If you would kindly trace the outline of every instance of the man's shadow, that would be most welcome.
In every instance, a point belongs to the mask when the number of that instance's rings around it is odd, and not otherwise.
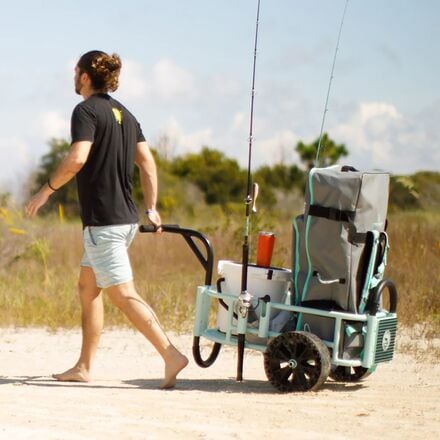
[[[17,385],[43,387],[49,388],[52,387],[56,388],[79,387],[95,389],[126,389],[159,390],[162,379],[137,379],[123,380],[116,386],[113,379],[111,386],[107,380],[97,380],[88,383],[74,382],[66,382],[58,381],[48,376],[19,376],[15,377],[11,376],[6,377],[0,376],[0,385]],[[269,381],[261,380],[249,380],[237,381],[233,378],[228,378],[224,379],[178,379],[175,388],[165,391],[171,391],[176,390],[183,391],[222,392],[240,394],[285,394],[273,386]],[[366,386],[362,383],[346,382],[336,382],[328,379],[317,391],[326,390],[334,392],[352,392],[360,389]]]

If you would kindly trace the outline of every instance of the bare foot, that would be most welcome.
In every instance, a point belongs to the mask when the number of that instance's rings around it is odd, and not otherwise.
[[[172,359],[167,362],[165,366],[165,377],[160,387],[162,389],[169,389],[174,387],[176,382],[176,378],[180,371],[184,369],[188,364],[189,361],[188,358],[179,352],[176,352]]]
[[[59,381],[78,382],[89,382],[90,380],[90,376],[88,372],[84,370],[79,367],[74,367],[62,373],[58,374],[53,374],[52,377],[57,380]]]

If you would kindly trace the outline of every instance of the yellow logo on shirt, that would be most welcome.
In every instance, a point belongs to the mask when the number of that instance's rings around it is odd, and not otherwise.
[[[112,110],[116,121],[120,126],[122,123],[122,111],[116,108],[112,108]]]

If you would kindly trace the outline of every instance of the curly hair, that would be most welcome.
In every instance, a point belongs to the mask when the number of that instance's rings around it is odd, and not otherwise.
[[[78,67],[81,73],[87,73],[91,80],[93,88],[98,91],[109,92],[107,91],[113,92],[117,90],[119,83],[119,76],[122,65],[121,60],[118,54],[114,53],[110,55],[102,51],[97,50],[93,50],[82,55],[77,64]]]

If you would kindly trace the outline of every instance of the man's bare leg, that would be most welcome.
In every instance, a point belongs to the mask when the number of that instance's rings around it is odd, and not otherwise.
[[[62,373],[53,375],[54,378],[60,381],[65,381],[88,382],[90,379],[90,374],[92,363],[96,354],[103,326],[104,318],[103,303],[101,289],[96,286],[96,280],[93,270],[89,267],[81,267],[78,289],[82,311],[82,344],[80,356],[76,364],[70,369]]]
[[[155,314],[151,308],[138,294],[132,281],[110,287],[106,291],[110,299],[130,320],[137,329],[151,342],[163,359],[165,363],[165,368],[164,379],[160,388],[170,388],[174,387],[178,373],[188,364],[188,359],[172,345],[162,328]]]

